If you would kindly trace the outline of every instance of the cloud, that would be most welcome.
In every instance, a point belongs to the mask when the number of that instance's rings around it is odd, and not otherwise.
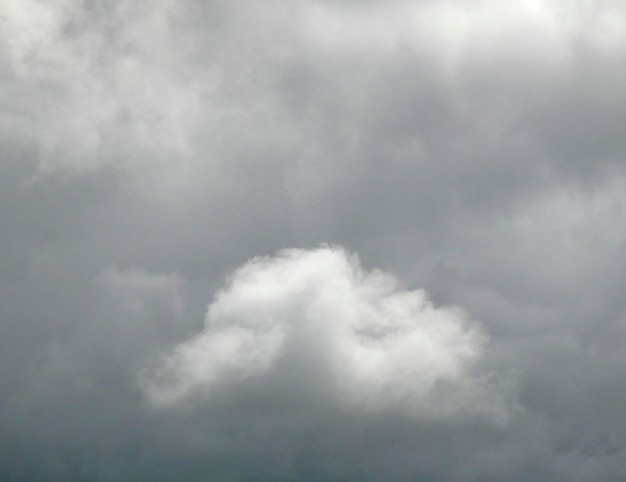
[[[232,274],[227,286],[219,291],[208,308],[203,331],[166,354],[155,372],[143,375],[142,384],[151,401],[160,407],[176,405],[200,392],[208,397],[228,386],[247,385],[257,378],[282,380],[286,391],[300,391],[303,383],[310,385],[308,391],[337,403],[366,410],[397,409],[418,415],[470,410],[486,411],[493,407],[480,406],[482,383],[472,374],[471,367],[479,360],[487,339],[480,327],[469,322],[466,314],[457,308],[435,307],[421,290],[406,291],[400,289],[395,277],[377,270],[367,271],[361,266],[358,258],[337,247],[321,247],[313,250],[292,249],[280,251],[276,256],[252,259]]]
[[[81,175],[107,166],[126,172],[146,172],[146,158],[173,176],[177,173],[189,149],[191,129],[196,113],[196,107],[203,88],[185,77],[185,37],[177,34],[177,11],[169,0],[153,2],[149,8],[123,1],[85,3],[74,0],[54,0],[47,2],[29,0],[25,2],[7,1],[0,6],[0,21],[3,27],[0,36],[0,53],[3,57],[8,95],[2,97],[4,120],[12,134],[12,139],[38,147],[38,175],[57,174]],[[205,87],[211,89],[208,75]],[[170,162],[175,155],[179,163]]]
[[[183,301],[180,293],[182,281],[177,275],[172,274],[166,275],[149,273],[138,269],[120,269],[116,267],[108,267],[95,278],[95,283],[101,291],[108,294],[111,300],[115,300],[115,304],[129,312],[138,313],[145,311],[147,307],[154,305],[168,307],[179,318],[183,309]]]
[[[625,1],[616,0],[566,2],[559,0],[392,0],[205,1],[195,0],[4,0],[0,6],[0,481],[130,480],[415,481],[457,482],[507,480],[622,481],[626,454],[626,348],[626,223],[626,136]]]

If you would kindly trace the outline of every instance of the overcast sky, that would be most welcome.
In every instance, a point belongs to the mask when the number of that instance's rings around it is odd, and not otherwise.
[[[626,468],[626,4],[621,0],[265,0],[2,0],[0,10],[0,480],[38,482],[120,481],[369,482],[624,481]]]

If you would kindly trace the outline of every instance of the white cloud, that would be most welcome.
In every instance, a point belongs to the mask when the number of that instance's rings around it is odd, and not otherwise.
[[[213,303],[209,305],[203,331],[166,354],[156,371],[142,373],[141,383],[151,401],[161,407],[176,405],[200,393],[209,397],[225,387],[243,387],[261,378],[271,383],[278,381],[283,390],[297,393],[303,384],[308,392],[340,406],[366,410],[395,409],[421,416],[468,410],[485,410],[481,381],[471,373],[471,368],[480,357],[486,341],[486,335],[458,308],[433,307],[422,290],[402,291],[393,276],[377,270],[367,271],[362,268],[357,257],[339,248],[321,247],[313,250],[290,249],[279,252],[275,257],[255,258],[236,271],[225,288],[218,292]]]
[[[445,63],[457,68],[478,54],[489,57],[508,56],[512,53],[546,59],[546,64],[567,56],[571,37],[587,31],[580,18],[584,7],[580,6],[562,6],[556,2],[531,0],[509,3],[487,0],[474,2],[441,1],[437,2],[400,2],[390,5],[382,2],[368,5],[314,4],[307,7],[304,24],[305,35],[328,49],[344,51],[364,50],[387,53],[401,46],[409,46],[429,52]]]
[[[40,174],[52,172],[84,173],[109,164],[124,169],[141,167],[148,162],[168,171],[165,180],[188,153],[191,128],[197,114],[197,104],[203,88],[189,78],[184,46],[187,38],[176,30],[177,10],[170,0],[152,2],[149,8],[120,0],[101,5],[67,0],[41,1],[29,0],[25,2],[10,1],[0,4],[0,58],[7,67],[6,94],[0,96],[0,122],[39,146],[38,166]],[[169,161],[175,154],[178,163]]]
[[[330,65],[329,59],[341,59],[343,82],[348,86],[346,98],[357,104],[379,96],[367,83],[398,53],[415,50],[445,74],[436,81],[464,82],[465,78],[497,78],[506,85],[528,90],[528,85],[567,79],[575,65],[573,52],[582,44],[591,46],[611,58],[621,58],[626,15],[619,6],[534,0],[515,2],[478,1],[329,3],[321,2],[272,3],[259,7],[247,2],[233,6],[199,6],[192,3],[160,0],[145,4],[123,0],[89,3],[74,0],[24,1],[9,0],[0,4],[0,58],[8,69],[4,92],[0,94],[0,129],[37,148],[39,173],[87,173],[107,165],[128,173],[158,193],[182,192],[209,167],[246,157],[232,147],[257,153],[281,146],[279,158],[296,159],[311,135],[310,124],[290,117],[288,103],[279,90],[289,85],[296,66],[317,65],[316,72]],[[198,29],[201,16],[211,16],[211,28]],[[524,73],[533,70],[532,80]]]

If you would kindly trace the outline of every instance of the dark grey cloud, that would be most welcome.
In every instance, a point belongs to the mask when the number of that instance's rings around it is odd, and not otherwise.
[[[624,421],[626,308],[622,293],[626,275],[626,183],[624,165],[626,10],[619,1],[583,2],[536,1],[254,2],[26,0],[2,2],[0,14],[0,479],[9,481],[148,480],[520,481],[622,481],[626,442]]]

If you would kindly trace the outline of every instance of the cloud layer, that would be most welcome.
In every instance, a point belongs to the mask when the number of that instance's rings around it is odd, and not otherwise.
[[[622,1],[500,0],[336,0],[252,1],[4,0],[0,6],[0,481],[154,480],[435,482],[623,481],[626,458],[626,349],[626,222],[626,89],[626,4]]]

